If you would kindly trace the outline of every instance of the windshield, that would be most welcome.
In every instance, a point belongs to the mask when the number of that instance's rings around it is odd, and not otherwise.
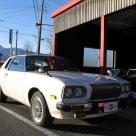
[[[67,71],[78,71],[78,70],[69,60],[59,57],[50,57],[50,60],[54,70],[58,70]]]
[[[26,71],[35,71],[39,69],[40,68],[44,69],[46,71],[54,70],[55,71],[80,71],[68,60],[60,57],[56,57],[42,56],[28,56],[26,60]]]

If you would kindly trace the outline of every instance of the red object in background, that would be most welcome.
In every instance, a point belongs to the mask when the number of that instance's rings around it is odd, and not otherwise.
[[[106,29],[107,25],[106,16],[102,16],[101,19],[101,33],[100,38],[101,36],[100,51],[100,65],[99,63],[100,68],[100,72],[101,74],[105,74],[106,70],[106,48],[107,32],[107,27]],[[66,11],[76,5],[84,1],[85,0],[70,0],[69,2],[60,8],[56,10],[56,11],[52,13],[51,17],[53,17],[53,18]],[[55,42],[53,47],[54,47],[53,53],[51,54],[56,55],[57,53],[57,46],[55,45],[56,43],[56,38],[54,35],[54,42]]]
[[[101,34],[100,38],[101,36],[100,50],[100,73],[103,74],[106,72],[106,47],[107,33],[107,29],[106,16],[102,16],[101,19]]]
[[[103,108],[104,106],[104,102],[100,102],[102,103],[99,103],[99,108]]]
[[[56,10],[56,11],[52,13],[51,17],[53,18],[65,11],[69,9],[83,1],[85,0],[70,0],[69,2],[60,8]]]
[[[57,56],[57,36],[54,32],[53,34],[52,47],[51,55],[56,56]]]
[[[56,53],[56,44],[55,39],[56,41],[56,36],[54,32],[53,31],[52,38],[52,42],[51,51],[51,55],[55,56],[56,55],[55,51]]]

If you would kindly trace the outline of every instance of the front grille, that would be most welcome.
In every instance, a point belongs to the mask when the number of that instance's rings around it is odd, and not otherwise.
[[[91,84],[92,90],[91,100],[98,99],[102,99],[115,98],[120,96],[121,88],[120,84],[93,84],[92,86]]]

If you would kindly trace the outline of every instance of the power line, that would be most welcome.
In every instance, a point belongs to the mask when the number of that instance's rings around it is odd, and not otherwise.
[[[38,3],[37,0],[36,1],[36,6],[38,17],[38,22],[39,20],[39,14],[38,9],[39,11],[38,7]]]
[[[21,33],[19,32],[20,35],[23,35],[35,37],[39,35],[30,34],[26,33]],[[9,33],[9,31],[0,30],[0,32],[7,33]],[[13,34],[15,34],[14,32]]]
[[[54,25],[48,24],[41,24],[37,23],[36,26],[38,26],[43,25],[52,27]]]
[[[22,10],[22,14],[21,12],[17,12],[13,14],[15,15],[8,14],[5,14],[3,18],[4,20],[8,18],[8,19],[11,18],[19,17],[24,16],[22,15],[28,16],[29,13],[31,15],[30,11],[24,10],[26,11]]]
[[[12,28],[2,25],[0,25],[0,27],[2,27],[8,30]],[[46,28],[45,30],[45,28],[41,29],[47,31],[51,32],[52,30]],[[54,26],[53,25],[49,24],[42,24],[50,27]],[[25,26],[27,24],[18,24],[20,25],[24,25]],[[5,21],[4,20],[4,22],[5,22]],[[12,23],[13,23],[13,22],[12,21]],[[14,21],[14,23],[15,23],[15,22]],[[31,35],[32,35],[32,34],[31,33]]]
[[[30,12],[31,9],[31,15],[34,9],[35,19],[37,24],[39,17],[39,12],[38,12],[40,4],[39,3],[38,4],[39,0],[31,0],[33,1],[33,5],[31,1],[31,4],[29,3],[27,3],[27,6],[25,3],[23,4],[19,2],[17,6],[17,3],[12,1],[11,3],[4,4],[0,4],[0,9],[3,9],[3,12],[7,10],[20,10],[22,10],[19,12],[16,12],[16,13],[20,15],[21,16],[20,12],[21,12],[22,11],[22,12],[26,11],[26,10]],[[68,0],[49,0],[45,1],[49,3],[46,3],[49,5],[43,8],[47,8],[48,12],[50,7],[50,12],[56,8],[58,7],[56,6],[61,6],[68,2]],[[31,36],[37,36],[37,35],[25,33],[19,33],[20,35]],[[50,24],[41,24],[47,26],[47,27],[51,27],[54,25]],[[11,29],[9,27],[1,25],[1,27],[6,28],[7,30]],[[14,14],[14,15],[10,15],[9,17],[6,17],[6,19],[10,17],[15,17],[15,14],[14,12]],[[2,13],[2,15],[8,16],[6,15],[8,14],[3,13],[5,14]],[[50,30],[43,29],[43,30],[50,31]],[[26,25],[24,24],[17,24],[20,25]],[[12,14],[13,12],[11,11],[10,14]],[[28,15],[27,12],[26,14]],[[16,27],[15,29],[17,29]],[[7,33],[9,33],[8,31]],[[14,23],[15,25],[15,22]],[[28,24],[27,25],[28,27]]]
[[[6,26],[2,25],[0,25],[0,26],[5,28],[9,30],[10,28]]]
[[[32,37],[37,37],[38,35],[31,34],[27,33],[24,33],[18,32],[19,35],[31,36]],[[9,31],[0,30],[0,32],[4,33],[8,33],[9,35]],[[43,37],[40,39],[49,39],[44,37]],[[13,32],[14,36],[16,33],[17,32]]]
[[[38,20],[36,8],[35,2],[36,1],[32,0],[33,2],[34,11],[35,15],[36,22],[37,24]]]

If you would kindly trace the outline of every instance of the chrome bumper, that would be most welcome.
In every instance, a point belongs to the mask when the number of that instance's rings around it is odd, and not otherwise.
[[[75,113],[76,117],[76,118],[80,118],[84,117],[88,115],[106,114],[104,111],[104,106],[101,105],[101,103],[112,102],[118,102],[118,110],[113,112],[117,112],[120,108],[120,110],[125,108],[126,106],[126,99],[113,99],[111,100],[105,100],[91,101],[87,101],[82,103],[74,104],[70,103],[72,104],[68,104],[61,102],[62,103],[57,103],[56,107],[57,107],[58,110],[66,112],[70,112]],[[106,113],[108,114],[110,113]]]

